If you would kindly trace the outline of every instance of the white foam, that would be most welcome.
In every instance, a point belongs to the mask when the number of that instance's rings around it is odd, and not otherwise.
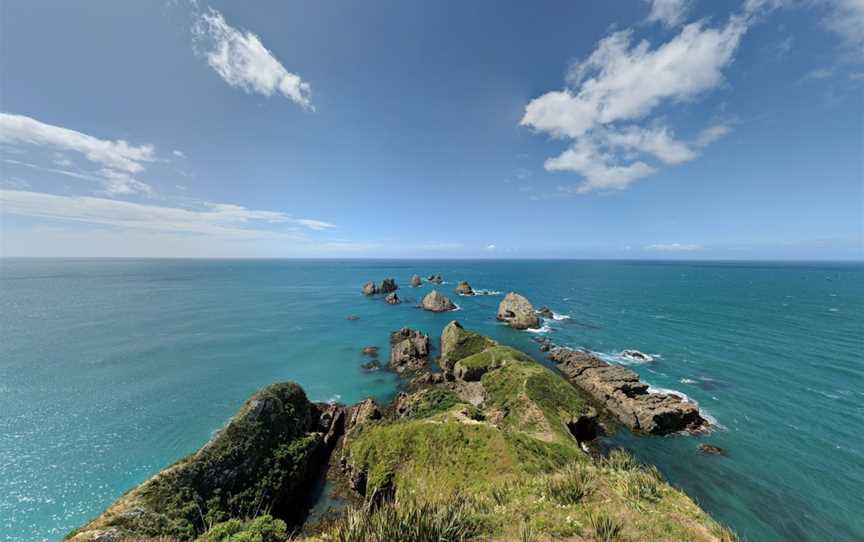
[[[500,295],[503,293],[500,291],[488,289],[477,289],[473,291],[475,295],[480,295],[493,296]]]
[[[624,351],[614,353],[592,352],[605,362],[621,365],[644,365],[653,362],[655,358],[660,356],[645,354],[648,359],[638,359],[631,356],[625,355]]]
[[[461,306],[457,305],[459,304],[454,303],[454,304],[456,308],[451,310],[450,312],[454,312],[462,310]]]
[[[680,383],[687,384],[695,384],[698,382],[697,381],[692,379],[686,378],[682,378],[681,380],[680,378]]]
[[[561,314],[553,312],[553,320],[558,321],[566,320],[571,318],[570,316],[565,314]]]
[[[329,404],[334,404],[340,401],[342,397],[340,394],[335,394],[325,402]]]
[[[544,322],[543,326],[540,328],[530,328],[525,331],[527,331],[533,333],[547,333],[552,331],[551,327],[547,324]]]

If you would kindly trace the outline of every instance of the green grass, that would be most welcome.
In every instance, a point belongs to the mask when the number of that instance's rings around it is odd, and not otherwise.
[[[408,417],[414,419],[418,419],[431,417],[449,410],[458,404],[464,403],[456,394],[449,390],[437,387],[424,390],[411,397],[410,409]]]
[[[604,512],[600,511],[588,514],[588,521],[594,536],[595,540],[603,542],[614,542],[620,540],[623,527],[622,524]]]
[[[559,472],[546,477],[544,481],[545,486],[544,493],[550,500],[564,506],[579,504],[591,491],[594,475],[589,470],[584,463],[569,464]]]

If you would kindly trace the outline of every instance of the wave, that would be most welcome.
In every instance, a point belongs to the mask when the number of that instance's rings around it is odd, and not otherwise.
[[[455,303],[454,304],[456,308],[448,312],[454,312],[462,310],[462,307]]]
[[[527,329],[526,331],[533,333],[548,333],[552,331],[552,329],[549,325],[544,322],[544,323],[541,328],[535,328],[537,329],[531,328]]]
[[[326,402],[331,405],[337,403],[341,400],[342,396],[339,394],[335,394],[330,398],[329,398]]]
[[[691,404],[699,408],[699,414],[709,423],[709,430],[717,428],[720,429],[726,429],[708,410],[700,406],[698,402],[691,398],[686,394],[677,390],[653,386],[649,384],[648,391],[650,393],[659,393],[681,397],[684,402]]]
[[[493,296],[502,295],[502,292],[500,291],[488,289],[475,289],[474,292],[475,295],[480,295]]]
[[[553,320],[557,321],[561,321],[570,319],[571,318],[569,315],[556,313],[557,312],[553,312]]]
[[[632,350],[623,350],[623,351],[611,353],[599,352],[592,352],[605,362],[621,365],[642,365],[651,363],[661,356],[655,354],[642,354],[647,357],[643,359],[637,357],[632,354],[628,354],[628,352],[639,352]]]
[[[678,382],[685,384],[697,384],[697,381],[692,379],[687,378],[683,378]]]

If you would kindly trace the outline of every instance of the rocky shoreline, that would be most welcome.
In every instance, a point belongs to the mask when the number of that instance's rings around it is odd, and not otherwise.
[[[609,458],[592,451],[591,444],[602,431],[597,411],[585,393],[625,421],[631,415],[634,429],[657,434],[681,425],[696,427],[701,424],[667,398],[653,400],[643,384],[586,353],[555,347],[551,354],[566,379],[526,355],[451,321],[440,334],[439,373],[433,370],[430,336],[406,327],[391,333],[388,368],[403,377],[403,390],[386,406],[368,398],[351,407],[310,402],[301,388],[293,383],[275,384],[255,393],[232,420],[203,447],[126,494],[98,517],[66,538],[75,542],[114,542],[141,540],[216,542],[230,539],[218,533],[250,534],[236,539],[287,542],[290,530],[304,533],[301,541],[346,540],[398,541],[406,538],[342,537],[383,510],[396,515],[408,494],[432,499],[423,513],[437,514],[458,502],[472,502],[471,536],[452,538],[411,538],[418,540],[513,540],[533,518],[542,518],[543,532],[573,540],[596,540],[600,533],[595,514],[604,514],[634,540],[730,540],[728,533],[682,493],[665,483],[657,472],[616,451]],[[303,526],[314,485],[325,474],[354,508],[321,524]],[[578,493],[564,498],[555,488],[578,484]],[[650,495],[631,491],[631,482],[652,487]],[[366,346],[361,353],[377,363],[378,348]],[[282,534],[269,539],[251,537],[261,529]],[[598,394],[610,385],[618,404]],[[621,394],[641,404],[630,411]],[[619,375],[617,380],[601,376],[606,373]],[[490,508],[489,500],[505,503]]]

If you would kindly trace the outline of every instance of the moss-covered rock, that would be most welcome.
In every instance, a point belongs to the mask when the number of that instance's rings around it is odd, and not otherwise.
[[[203,531],[205,526],[235,517],[249,517],[266,510],[291,521],[305,498],[307,486],[317,473],[325,454],[331,431],[335,425],[342,423],[342,413],[309,402],[302,388],[292,383],[270,385],[254,394],[242,407],[236,416],[199,451],[181,460],[123,496],[103,514],[71,536],[74,541],[94,540],[96,532],[109,528],[128,536],[171,536],[181,540],[190,540]]]
[[[442,330],[441,341],[441,356],[438,364],[445,373],[452,373],[455,363],[462,359],[497,345],[496,342],[478,333],[465,330],[458,321],[453,320]]]

